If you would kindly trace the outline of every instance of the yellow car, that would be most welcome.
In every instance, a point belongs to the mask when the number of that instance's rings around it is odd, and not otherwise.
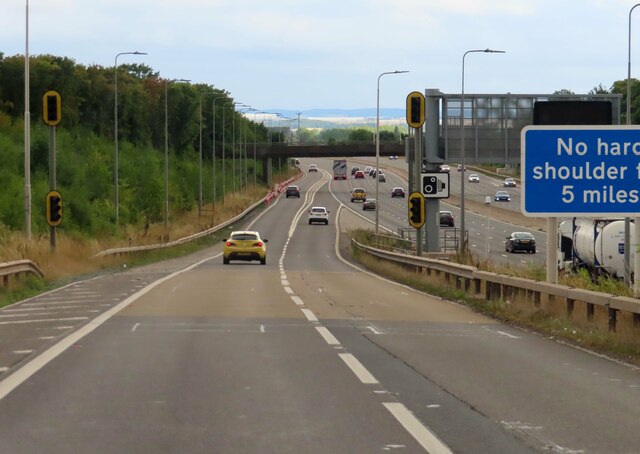
[[[267,239],[262,239],[257,231],[233,231],[228,239],[223,240],[225,243],[223,253],[223,264],[229,264],[231,260],[251,261],[255,260],[259,260],[262,265],[266,265],[266,247]]]
[[[354,188],[352,192],[351,198],[351,202],[353,202],[357,200],[360,201],[364,202],[366,199],[367,195],[365,189],[359,188]]]

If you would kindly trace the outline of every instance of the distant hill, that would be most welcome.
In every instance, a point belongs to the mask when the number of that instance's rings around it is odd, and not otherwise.
[[[303,128],[330,128],[353,127],[363,126],[364,127],[375,127],[376,117],[376,107],[372,108],[344,109],[311,109],[299,111],[284,109],[268,109],[268,111],[275,111],[288,118],[297,119],[298,114],[300,114],[300,126]],[[380,118],[381,124],[403,124],[405,117],[405,108],[380,108]],[[298,125],[291,125],[295,128]]]

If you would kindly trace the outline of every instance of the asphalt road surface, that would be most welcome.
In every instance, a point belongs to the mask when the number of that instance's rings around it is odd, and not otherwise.
[[[80,282],[0,311],[1,328],[0,361],[4,371],[0,385],[0,453],[90,452],[95,453],[371,453],[375,452],[488,453],[556,452],[561,453],[638,453],[640,410],[640,379],[637,369],[488,319],[462,306],[383,280],[356,267],[345,252],[346,230],[370,224],[368,218],[344,202],[345,182],[333,182],[324,170],[301,179],[302,198],[281,199],[237,228],[257,229],[268,242],[267,264],[234,262],[222,265],[222,244],[190,256]],[[330,210],[330,225],[307,224],[307,209],[320,204]]]

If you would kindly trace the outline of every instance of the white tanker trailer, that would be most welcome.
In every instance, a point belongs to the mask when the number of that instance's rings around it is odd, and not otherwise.
[[[568,266],[588,268],[594,274],[608,274],[620,278],[624,278],[624,239],[625,221],[618,219],[597,219],[575,218],[561,223],[558,229],[559,235],[560,255],[565,260],[559,265],[561,269]],[[636,246],[632,243],[630,262],[633,264]],[[634,239],[634,223],[630,223],[630,238]]]

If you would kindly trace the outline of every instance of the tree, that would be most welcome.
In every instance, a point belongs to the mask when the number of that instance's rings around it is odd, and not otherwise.
[[[630,79],[631,91],[631,124],[640,124],[640,80],[633,78]],[[616,94],[622,94],[621,111],[621,123],[626,124],[627,98],[627,79],[614,82],[611,88],[611,93]]]
[[[561,90],[557,90],[552,94],[557,95],[572,95],[576,94],[571,90],[567,89],[559,89]]]
[[[591,89],[589,92],[590,95],[603,94],[610,94],[611,92],[606,87],[605,88],[601,82],[599,85]]]
[[[353,129],[349,130],[348,139],[349,142],[353,142],[372,143],[374,139],[374,135],[372,131],[362,128]]]

